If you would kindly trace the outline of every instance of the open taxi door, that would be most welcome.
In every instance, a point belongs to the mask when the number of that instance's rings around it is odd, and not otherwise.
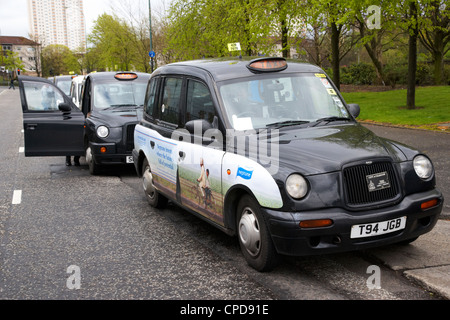
[[[81,156],[85,153],[83,140],[85,119],[84,115],[66,95],[57,87],[51,82],[43,78],[24,76],[18,76],[19,83],[20,95],[23,113],[23,123],[25,146],[25,157],[42,156]]]

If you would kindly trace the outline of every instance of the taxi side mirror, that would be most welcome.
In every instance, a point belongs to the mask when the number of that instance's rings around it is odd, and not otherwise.
[[[192,134],[201,132],[203,134],[208,130],[214,127],[206,120],[202,119],[197,119],[199,120],[194,120],[188,121],[185,125],[185,127],[191,135]]]
[[[58,108],[61,112],[66,113],[70,113],[71,111],[71,106],[67,103],[60,103],[58,106]]]
[[[360,112],[360,106],[357,104],[348,104],[349,111],[354,118],[357,118],[359,116]]]

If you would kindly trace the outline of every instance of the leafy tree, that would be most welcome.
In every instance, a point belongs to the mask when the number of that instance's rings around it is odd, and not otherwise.
[[[318,10],[310,10],[308,2],[302,3],[303,12],[308,13],[306,16],[305,37],[304,41],[300,44],[300,48],[306,51],[311,62],[321,67],[330,56],[329,43],[330,43],[327,30],[327,20],[326,15]]]
[[[355,17],[356,11],[352,0],[312,0],[308,2],[307,17],[316,17],[323,15],[325,19],[327,31],[330,36],[330,54],[329,59],[331,63],[333,81],[339,90],[340,87],[340,62],[350,51],[360,39],[360,35],[355,33],[352,27],[352,23]]]
[[[63,45],[49,45],[42,50],[42,65],[43,75],[46,76],[66,75],[70,72],[80,73],[81,71],[78,63],[77,58],[69,48]]]
[[[417,62],[417,48],[420,28],[423,27],[424,16],[422,14],[422,9],[424,4],[431,0],[404,0],[393,3],[397,13],[395,17],[397,20],[397,26],[405,31],[408,36],[408,63],[407,86],[407,97],[406,105],[407,109],[415,109],[415,90],[416,84]]]
[[[135,36],[132,29],[124,22],[120,20],[117,16],[112,16],[108,14],[103,14],[97,19],[92,32],[88,39],[97,49],[100,54],[100,60],[104,67],[113,70],[131,70],[134,62],[135,54],[134,42]]]
[[[433,74],[434,78],[434,83],[438,85],[442,84],[444,80],[443,73],[444,75],[444,56],[450,49],[450,6],[447,0],[432,0],[423,4],[423,17],[424,15],[423,27],[419,28],[419,39],[426,49],[432,54],[434,66]]]
[[[386,84],[387,80],[384,70],[382,55],[383,51],[391,49],[396,43],[395,39],[403,32],[397,32],[399,28],[395,28],[395,24],[392,18],[393,0],[364,0],[362,1],[355,1],[354,4],[356,13],[355,20],[355,26],[360,33],[361,37],[360,45],[364,47],[370,58],[376,70],[379,81],[384,85]],[[384,40],[388,37],[388,41]]]
[[[175,0],[172,4],[168,17],[169,22],[166,37],[169,43],[168,48],[175,56],[175,60],[182,60],[206,57],[219,57],[235,54],[228,52],[227,44],[237,42],[241,44],[242,53],[246,55],[254,55],[258,53],[267,54],[273,54],[275,45],[278,39],[281,40],[281,51],[284,57],[289,57],[290,44],[289,39],[298,34],[298,25],[301,20],[299,16],[299,2],[294,0],[225,0],[220,2],[209,0]]]
[[[1,59],[0,65],[5,66],[5,69],[8,70],[15,72],[19,69],[23,69],[23,64],[18,55],[18,53],[11,51],[7,50],[9,51],[6,51],[6,56],[0,55]]]
[[[407,1],[408,9],[408,16],[409,20],[408,27],[409,38],[408,45],[408,64],[407,105],[408,109],[415,109],[415,89],[416,83],[417,61],[417,43],[419,31],[418,12],[418,3],[414,0]]]
[[[166,37],[168,41],[168,45],[166,50],[170,50],[175,60],[186,60],[207,57],[219,57],[228,55],[227,44],[233,42],[240,42],[245,53],[252,49],[249,37],[249,22],[248,9],[250,5],[248,0],[226,0],[218,2],[206,0],[175,0],[172,4],[167,18],[168,22]]]

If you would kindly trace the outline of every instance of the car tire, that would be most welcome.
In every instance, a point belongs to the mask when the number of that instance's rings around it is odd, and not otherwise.
[[[149,204],[153,207],[161,209],[165,207],[168,201],[168,199],[164,196],[159,193],[153,184],[153,179],[150,167],[147,159],[144,159],[142,167],[142,183],[145,196]]]
[[[239,202],[237,209],[237,232],[241,250],[248,264],[249,265],[258,271],[262,272],[272,270],[279,262],[279,256],[275,248],[265,221],[260,209],[259,205],[255,199],[248,195],[244,195]]]
[[[90,174],[95,175],[99,174],[100,172],[100,167],[99,165],[95,163],[95,160],[90,147],[87,147],[86,152],[86,161],[89,167]]]

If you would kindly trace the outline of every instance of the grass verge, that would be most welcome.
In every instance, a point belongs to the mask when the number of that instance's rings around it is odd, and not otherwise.
[[[387,124],[399,126],[441,131],[450,132],[450,86],[436,86],[432,87],[416,87],[416,109],[410,110],[406,108],[406,89],[380,92],[343,92],[342,95],[347,103],[356,103],[360,105],[361,111],[358,120],[362,122],[369,122]]]

